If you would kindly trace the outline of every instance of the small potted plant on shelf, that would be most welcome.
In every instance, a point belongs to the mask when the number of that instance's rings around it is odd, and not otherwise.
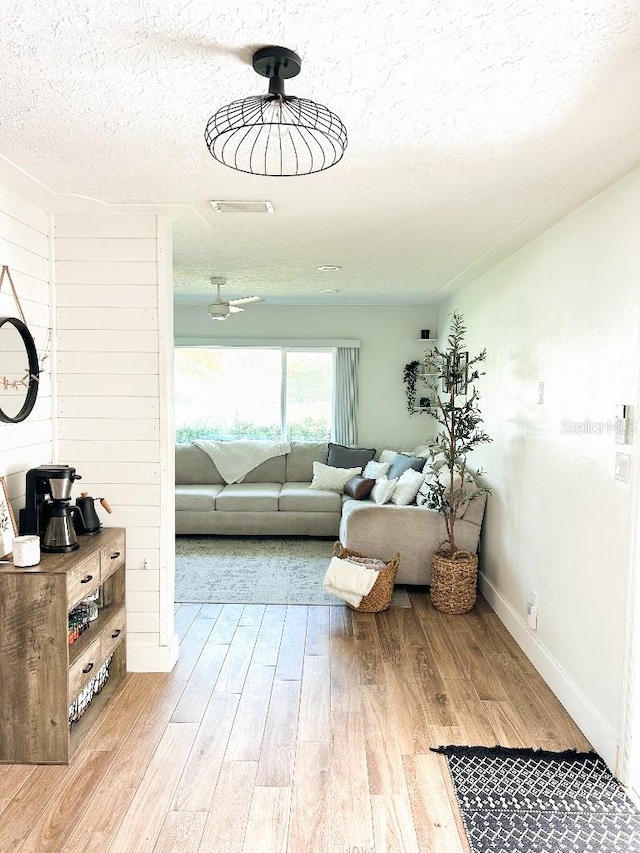
[[[432,559],[431,596],[435,608],[450,613],[465,613],[475,605],[478,559],[476,554],[458,550],[455,533],[456,520],[463,505],[490,490],[477,480],[482,471],[472,473],[467,466],[467,457],[477,446],[492,441],[482,428],[482,418],[479,406],[479,395],[474,383],[482,374],[478,368],[486,358],[486,349],[471,359],[466,349],[465,340],[466,329],[462,315],[454,311],[446,350],[432,349],[431,359],[437,369],[436,381],[429,383],[433,398],[428,413],[442,428],[430,445],[430,453],[433,476],[428,485],[427,506],[441,513],[445,522],[447,538]]]
[[[405,389],[407,401],[407,409],[410,414],[425,411],[431,404],[429,397],[420,397],[419,405],[416,405],[417,397],[417,384],[419,379],[429,384],[429,380],[438,375],[438,364],[432,355],[435,349],[431,348],[426,351],[422,361],[414,360],[405,365],[403,373],[403,381],[405,385]]]
[[[420,363],[419,361],[415,360],[405,365],[403,375],[403,379],[405,386],[407,401],[407,409],[411,415],[416,411],[416,388]]]

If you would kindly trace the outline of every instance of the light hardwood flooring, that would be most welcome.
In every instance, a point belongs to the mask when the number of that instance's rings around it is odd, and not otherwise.
[[[5,853],[311,853],[461,853],[468,850],[443,758],[428,748],[449,743],[589,749],[589,744],[483,600],[468,615],[448,617],[433,610],[426,592],[412,592],[412,608],[393,608],[376,615],[355,613],[341,606],[181,605],[176,610],[176,629],[181,637],[180,660],[171,674],[131,674],[69,766],[5,766],[0,768],[0,852]]]

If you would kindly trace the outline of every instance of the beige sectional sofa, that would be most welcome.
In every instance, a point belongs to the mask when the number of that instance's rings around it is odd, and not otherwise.
[[[249,472],[241,483],[226,484],[208,455],[192,444],[176,444],[176,534],[273,535],[338,536],[343,496],[335,492],[309,488],[313,472],[313,461],[327,463],[328,443],[291,442],[291,453],[267,460]]]
[[[400,552],[400,566],[396,582],[402,584],[421,585],[430,583],[430,557],[447,537],[443,517],[433,510],[416,506],[377,505],[372,500],[354,500],[336,492],[309,488],[313,474],[313,461],[327,463],[328,443],[291,442],[291,453],[270,459],[250,471],[241,483],[225,484],[210,456],[192,444],[176,444],[176,534],[291,535],[339,538],[345,547],[376,557],[387,559]],[[458,547],[476,553],[486,501],[483,495],[469,503],[456,524]]]
[[[447,539],[446,529],[443,516],[436,511],[416,505],[398,506],[391,504],[377,505],[368,500],[362,501],[348,500],[344,502],[339,535],[339,539],[345,547],[388,561],[395,553],[400,553],[400,566],[396,579],[397,583],[416,585],[430,584],[431,557]],[[455,528],[457,549],[477,553],[486,500],[486,496],[482,494],[467,505],[463,513],[456,521]]]

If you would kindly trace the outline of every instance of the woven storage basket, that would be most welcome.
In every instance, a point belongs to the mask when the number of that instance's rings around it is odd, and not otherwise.
[[[470,611],[474,606],[476,599],[478,556],[466,551],[456,551],[453,556],[436,553],[432,555],[431,564],[431,585],[430,592],[433,605],[439,611],[451,614],[461,614]]]
[[[370,592],[362,598],[360,605],[356,609],[347,603],[350,608],[359,612],[373,613],[380,612],[388,608],[391,600],[396,576],[399,567],[400,557],[399,552],[378,572],[378,576]],[[350,556],[364,558],[368,556],[346,548],[344,548],[339,541],[334,544],[333,556],[344,559]]]

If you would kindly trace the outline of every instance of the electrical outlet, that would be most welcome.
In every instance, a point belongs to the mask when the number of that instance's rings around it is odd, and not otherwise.
[[[142,564],[143,570],[148,570],[149,566],[148,559],[145,557]]]
[[[538,608],[538,599],[537,592],[533,591],[529,592],[527,607],[527,625],[532,630],[537,630]]]
[[[544,404],[544,381],[538,381],[537,386],[537,404]]]

